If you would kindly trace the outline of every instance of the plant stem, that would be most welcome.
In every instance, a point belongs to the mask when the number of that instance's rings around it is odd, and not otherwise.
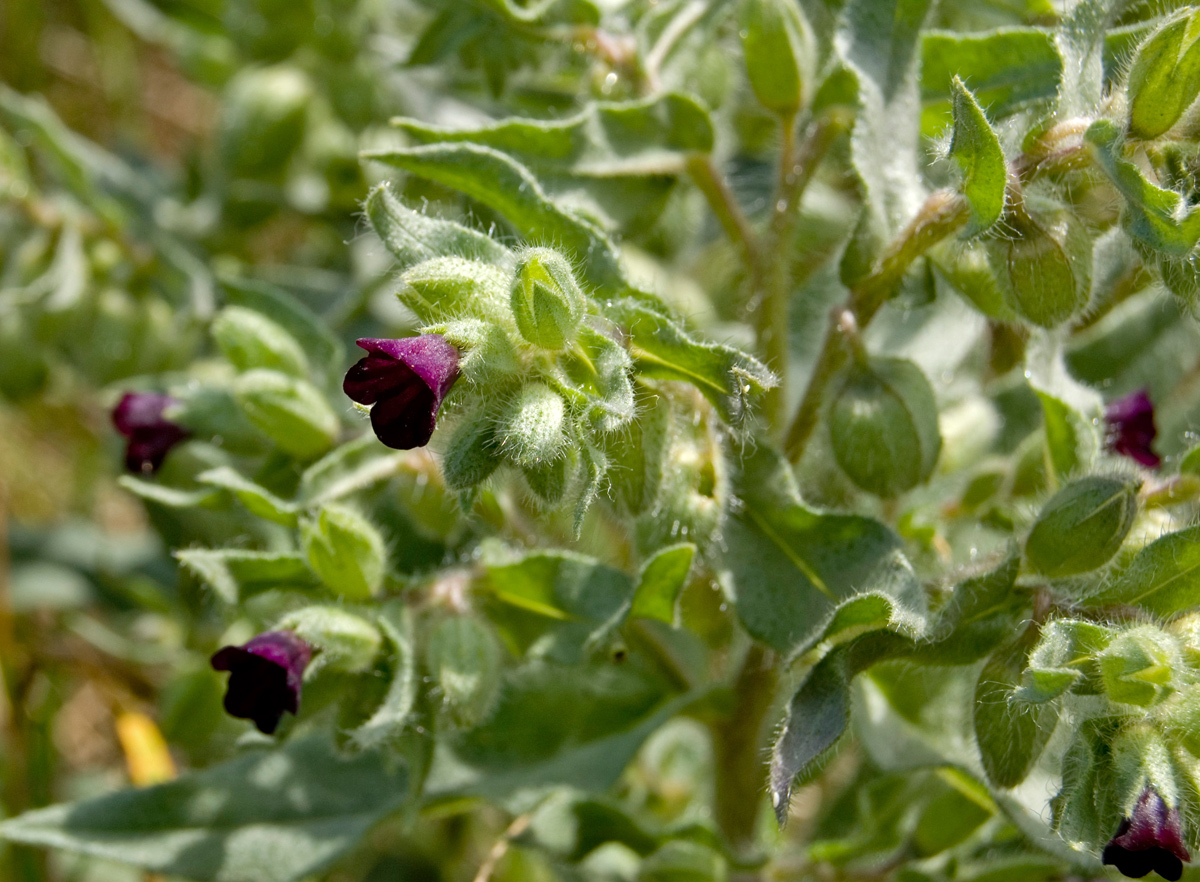
[[[871,272],[852,288],[846,302],[834,310],[817,363],[796,416],[787,433],[785,450],[792,463],[799,461],[816,426],[829,385],[845,363],[850,353],[848,342],[851,330],[862,331],[886,300],[890,298],[910,265],[933,245],[962,226],[970,216],[966,199],[959,194],[944,190],[933,193],[916,216],[881,257]]]
[[[711,208],[728,237],[742,250],[748,273],[753,277],[761,275],[759,247],[753,230],[712,158],[710,154],[694,154],[687,159],[688,172],[706,198]]]
[[[716,774],[715,811],[718,825],[732,848],[747,852],[754,844],[764,785],[765,770],[762,753],[762,738],[765,719],[773,703],[778,674],[774,652],[754,642],[747,651],[734,686],[734,706],[731,714],[713,728]]]

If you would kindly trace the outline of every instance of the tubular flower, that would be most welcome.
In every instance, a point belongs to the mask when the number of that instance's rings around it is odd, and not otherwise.
[[[234,717],[253,720],[259,730],[267,734],[274,733],[284,711],[298,713],[303,673],[312,657],[312,648],[292,631],[273,631],[260,634],[241,646],[225,646],[212,656],[211,663],[214,670],[231,672],[223,706]]]
[[[128,439],[125,461],[128,470],[137,473],[154,472],[160,467],[170,449],[189,436],[187,431],[164,417],[165,409],[179,402],[167,395],[158,393],[129,392],[125,394],[112,412],[112,420],[116,429]]]
[[[1181,879],[1183,862],[1190,861],[1190,854],[1183,844],[1180,816],[1177,808],[1168,808],[1154,786],[1147,786],[1139,798],[1131,816],[1122,820],[1115,834],[1103,849],[1102,862],[1106,865],[1114,865],[1125,877],[1140,878],[1153,871],[1170,882]]]
[[[1147,467],[1155,468],[1160,465],[1160,458],[1150,447],[1157,434],[1154,418],[1154,406],[1144,388],[1111,402],[1105,409],[1105,418],[1107,429],[1107,444],[1113,451],[1129,457]]]
[[[370,414],[372,427],[380,442],[393,449],[410,449],[423,446],[430,440],[441,404],[458,376],[459,352],[442,335],[432,333],[403,339],[359,339],[356,344],[369,353],[347,371],[343,386],[345,394],[361,405],[373,405]]]

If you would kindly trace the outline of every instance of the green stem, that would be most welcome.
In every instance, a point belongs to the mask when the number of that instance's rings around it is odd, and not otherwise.
[[[687,169],[693,180],[706,198],[711,209],[727,235],[742,251],[748,274],[753,278],[761,276],[761,266],[758,242],[753,230],[712,158],[710,154],[694,154],[687,159]]]
[[[921,210],[878,261],[874,269],[852,289],[846,302],[835,309],[815,368],[796,416],[786,434],[785,450],[791,462],[799,461],[816,426],[829,387],[850,355],[849,336],[866,327],[883,303],[893,295],[905,273],[914,261],[936,243],[961,227],[969,218],[969,208],[964,196],[948,191],[938,191],[930,196]]]
[[[730,845],[737,851],[746,852],[754,845],[764,786],[763,739],[766,717],[773,703],[778,674],[774,652],[755,642],[748,650],[734,686],[734,706],[730,714],[713,727],[716,773],[715,811],[717,823]]]

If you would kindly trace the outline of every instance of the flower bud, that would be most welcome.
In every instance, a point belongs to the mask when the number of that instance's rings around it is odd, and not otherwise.
[[[161,466],[168,452],[176,445],[188,437],[188,432],[164,415],[167,410],[180,403],[166,394],[132,392],[124,395],[112,412],[112,420],[117,430],[128,439],[125,461],[126,467],[132,473],[154,472]]]
[[[533,382],[524,386],[506,408],[498,426],[497,435],[501,451],[518,466],[536,468],[561,458],[565,450],[567,442],[565,418],[566,414],[565,403],[559,394],[541,382]]]
[[[373,668],[383,644],[383,637],[378,627],[372,622],[344,607],[328,605],[315,605],[300,609],[285,616],[278,627],[292,630],[317,652],[313,667],[347,673],[359,673]]]
[[[1069,211],[1062,209],[1041,212],[1035,217],[1023,210],[1010,212],[1006,219],[1007,226],[1016,234],[1013,238],[992,243],[989,252],[999,280],[1011,307],[1021,317],[1044,327],[1054,327],[1074,315],[1086,305],[1090,293],[1091,255],[1091,239],[1082,225]]]
[[[1117,635],[1098,657],[1104,691],[1112,701],[1144,707],[1158,704],[1174,691],[1172,685],[1173,673],[1182,663],[1180,650],[1174,638],[1156,627],[1145,625],[1131,628]]]
[[[920,369],[914,363],[901,359],[875,358],[855,363],[831,408],[830,431],[835,458],[845,473],[861,488],[882,497],[891,498],[911,489],[927,479],[935,466],[941,447],[937,410],[932,389]]]
[[[538,465],[521,467],[529,489],[543,502],[552,505],[561,500],[566,490],[570,475],[568,467],[568,458],[564,455],[555,460]]]
[[[1153,871],[1172,882],[1181,878],[1183,861],[1190,861],[1190,855],[1184,844],[1184,834],[1179,811],[1180,791],[1173,759],[1158,733],[1146,724],[1133,724],[1122,730],[1112,742],[1112,784],[1123,816],[1114,834],[1103,849],[1102,863],[1115,866],[1123,875],[1138,879]]]
[[[427,669],[435,690],[435,697],[440,699],[440,710],[443,719],[458,728],[470,728],[476,726],[490,715],[499,696],[501,681],[502,649],[491,627],[486,621],[471,615],[452,615],[438,622],[431,632],[425,655]]]
[[[223,355],[241,372],[257,368],[266,368],[297,376],[304,376],[307,372],[307,360],[301,347],[290,333],[277,323],[256,311],[237,306],[230,306],[222,310],[213,321],[211,332]]]
[[[568,261],[552,249],[534,248],[523,253],[518,263],[511,291],[510,306],[521,336],[530,344],[549,350],[563,349],[574,341],[577,328],[586,309],[586,298],[575,280]]]
[[[1148,140],[1157,138],[1171,129],[1200,93],[1200,12],[1189,7],[1169,18],[1138,46],[1128,75],[1128,132],[1136,138]]]
[[[311,567],[325,585],[336,594],[350,599],[361,600],[376,594],[382,583],[386,566],[386,548],[382,537],[377,529],[357,512],[339,505],[326,505],[316,519],[306,519],[301,524],[301,536],[305,554]]]
[[[1102,626],[1081,620],[1059,619],[1049,621],[1042,627],[1038,642],[1030,654],[1027,666],[1021,677],[1021,685],[1015,694],[1018,699],[1027,703],[1038,704],[1051,701],[1080,684],[1089,685],[1093,692],[1096,679],[1096,657],[1106,648],[1112,633]]]
[[[1041,573],[1052,578],[1071,576],[1097,569],[1114,556],[1132,525],[1137,512],[1136,481],[1090,475],[1065,486],[1048,501],[1039,514],[1026,542],[1025,551],[1028,562]]]
[[[746,67],[752,88],[761,105],[780,115],[793,115],[806,102],[812,83],[817,52],[812,31],[797,0],[744,0],[740,18],[740,30]]]
[[[265,734],[273,734],[284,712],[298,713],[303,674],[312,657],[312,648],[291,630],[280,630],[260,634],[241,646],[225,646],[212,656],[211,663],[214,670],[231,672],[223,706],[231,716],[253,720],[257,728]]]
[[[220,144],[227,165],[236,175],[250,177],[279,176],[304,137],[308,107],[313,97],[312,85],[302,71],[289,66],[278,66],[247,69],[238,74],[227,86],[222,108]]]
[[[413,266],[401,275],[402,287],[397,296],[426,324],[471,316],[496,321],[504,316],[509,284],[505,272],[490,263],[457,257],[437,257]]]
[[[284,452],[301,459],[313,459],[328,450],[337,435],[340,423],[322,394],[311,383],[273,370],[256,369],[241,375],[234,383],[235,397],[248,418]]]

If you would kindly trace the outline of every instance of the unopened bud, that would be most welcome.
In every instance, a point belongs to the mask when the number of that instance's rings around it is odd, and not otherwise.
[[[307,371],[307,360],[302,349],[293,336],[279,324],[256,311],[237,306],[231,306],[222,310],[213,321],[211,331],[218,346],[227,359],[241,372],[258,368],[267,368],[302,377]]]
[[[492,423],[487,414],[481,411],[462,421],[452,436],[443,459],[443,470],[446,486],[452,490],[467,490],[477,485],[489,477],[502,462]]]
[[[1173,692],[1172,683],[1174,670],[1181,665],[1181,654],[1175,639],[1155,626],[1145,625],[1131,628],[1118,635],[1098,657],[1105,692],[1112,701],[1147,708],[1160,702]]]
[[[507,406],[498,426],[497,435],[502,452],[518,466],[535,468],[561,458],[567,443],[565,428],[565,403],[560,395],[542,383],[534,382],[525,386]]]
[[[339,505],[328,505],[322,509],[317,518],[301,522],[301,536],[305,554],[313,570],[328,588],[341,596],[359,600],[368,598],[377,592],[383,580],[386,562],[386,548],[382,537],[377,529],[357,512]]]
[[[1086,305],[1091,288],[1091,238],[1078,220],[1068,210],[1057,208],[1030,214],[1023,207],[1006,218],[1007,225],[1015,234],[1014,238],[992,242],[990,254],[996,268],[997,276],[1013,310],[1027,320],[1044,327],[1053,327],[1071,317]]]
[[[1117,478],[1090,476],[1071,483],[1054,495],[1041,510],[1027,540],[1025,550],[1027,559],[1041,573],[1052,578],[1071,576],[1097,569],[1114,556],[1132,526],[1137,513],[1136,482]]]
[[[492,264],[458,257],[439,257],[414,265],[401,276],[402,287],[397,296],[407,306],[424,322],[429,324],[463,318],[475,318],[495,321],[503,316],[505,300],[508,292],[508,280],[505,273]]]
[[[234,384],[235,397],[249,420],[284,452],[301,459],[314,459],[330,448],[339,429],[339,420],[320,391],[307,381],[268,369],[256,369],[241,375]]]
[[[830,430],[835,457],[845,473],[861,488],[882,497],[890,498],[913,488],[928,478],[936,464],[941,445],[936,404],[932,389],[920,369],[914,363],[901,359],[879,358],[855,363],[831,409]]]
[[[545,248],[534,248],[525,252],[519,261],[511,290],[510,305],[520,333],[527,342],[544,349],[553,350],[563,349],[574,341],[577,328],[585,310],[586,300],[572,273],[569,263],[555,251]]]
[[[797,0],[745,0],[741,10],[740,30],[746,67],[751,85],[760,103],[769,110],[784,115],[793,114],[804,104],[813,80],[813,67],[817,53],[812,31]]]

